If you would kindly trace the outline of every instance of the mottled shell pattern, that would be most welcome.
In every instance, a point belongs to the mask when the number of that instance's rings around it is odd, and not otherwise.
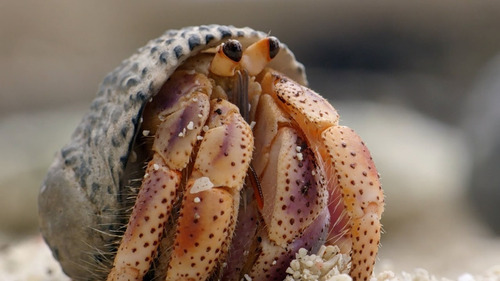
[[[61,264],[65,273],[75,279],[89,280],[106,273],[106,267],[113,262],[109,260],[111,250],[120,238],[116,235],[118,231],[126,222],[125,214],[127,195],[126,186],[128,179],[126,168],[130,157],[134,157],[130,152],[140,126],[142,112],[145,105],[159,90],[172,73],[188,58],[209,47],[213,47],[228,39],[238,39],[245,47],[269,35],[247,28],[237,28],[230,26],[210,25],[183,28],[179,30],[170,30],[158,38],[151,41],[113,71],[104,79],[90,108],[73,134],[69,143],[58,152],[54,161],[50,168],[39,194],[39,218],[41,230],[55,257]],[[269,65],[301,84],[306,85],[304,69],[285,45],[281,43],[281,51]]]

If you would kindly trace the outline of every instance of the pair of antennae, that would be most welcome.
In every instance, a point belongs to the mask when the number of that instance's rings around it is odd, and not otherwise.
[[[236,78],[234,81],[234,85],[232,97],[233,101],[232,102],[238,106],[241,114],[245,120],[245,121],[250,122],[249,117],[248,87],[249,79],[248,75],[245,70],[236,70]],[[263,195],[262,190],[258,176],[251,162],[249,168],[247,175],[247,177],[254,190],[254,194],[259,210],[263,210]]]

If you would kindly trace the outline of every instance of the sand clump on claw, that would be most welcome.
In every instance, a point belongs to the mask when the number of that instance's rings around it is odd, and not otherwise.
[[[287,270],[288,275],[284,281],[353,281],[349,275],[350,265],[350,259],[349,255],[340,253],[339,248],[336,246],[321,246],[317,254],[312,254],[308,255],[306,249],[301,248]],[[391,271],[384,271],[371,277],[370,281],[451,281],[451,279],[437,277],[431,274],[426,269],[417,268],[411,273],[404,272],[397,274]],[[466,273],[458,277],[457,281],[496,281],[500,280],[500,264],[489,269],[482,275],[476,276]]]

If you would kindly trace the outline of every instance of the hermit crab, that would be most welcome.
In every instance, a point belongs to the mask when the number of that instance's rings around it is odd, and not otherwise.
[[[93,103],[67,145],[57,155],[40,190],[39,201],[40,225],[44,237],[66,274],[75,280],[268,280],[283,280],[291,260],[300,249],[314,253],[323,245],[336,245],[351,256],[351,276],[356,280],[366,280],[371,276],[379,244],[384,198],[375,166],[367,148],[352,129],[338,125],[338,113],[323,97],[306,87],[304,70],[284,44],[264,33],[245,28],[211,25],[173,30],[150,42],[105,78]]]

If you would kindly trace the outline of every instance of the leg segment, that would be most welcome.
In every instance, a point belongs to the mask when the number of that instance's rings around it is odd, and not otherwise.
[[[350,217],[350,235],[352,242],[352,263],[351,274],[354,279],[361,280],[368,280],[367,272],[372,272],[380,239],[380,233],[381,227],[380,220],[384,204],[384,200],[378,174],[372,159],[368,150],[357,134],[351,129],[341,126],[332,126],[323,132],[322,139],[326,148],[336,176],[335,180],[342,192],[343,200]]]
[[[228,246],[233,234],[239,205],[239,193],[242,187],[250,162],[253,145],[253,138],[250,127],[243,119],[235,106],[224,100],[212,100],[211,113],[207,124],[208,128],[204,136],[195,160],[194,167],[185,191],[178,221],[173,250],[167,272],[166,280],[206,280],[226,255]]]
[[[142,280],[156,255],[157,248],[163,233],[165,224],[170,214],[181,179],[181,172],[189,162],[191,153],[204,124],[207,119],[209,110],[209,98],[205,92],[200,92],[200,88],[194,88],[190,86],[195,76],[178,75],[176,78],[182,87],[166,88],[167,94],[174,96],[161,102],[162,106],[152,110],[153,116],[145,116],[155,135],[153,146],[154,155],[149,164],[127,227],[114,261],[113,267],[107,280]],[[186,78],[190,83],[182,83]],[[160,100],[165,97],[161,96]]]
[[[163,232],[163,228],[170,213],[176,196],[176,191],[179,185],[181,174],[168,169],[160,157],[155,156],[146,169],[146,175],[136,200],[127,229],[121,243],[111,272],[108,277],[108,280],[142,280],[142,278],[147,272],[156,253],[157,246],[161,238]]]

